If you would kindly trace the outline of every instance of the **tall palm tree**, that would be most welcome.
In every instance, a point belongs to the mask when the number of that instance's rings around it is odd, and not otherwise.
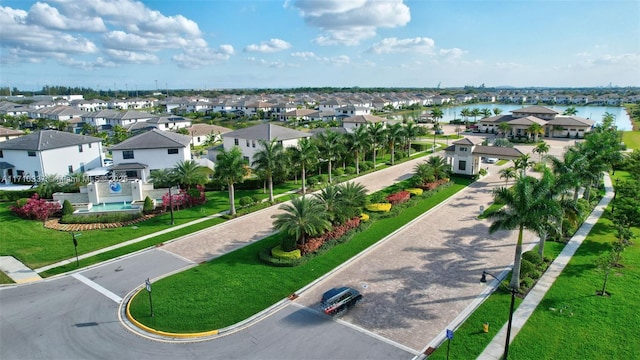
[[[168,187],[175,183],[175,179],[173,169],[155,169],[150,171],[150,182],[152,182],[156,188]]]
[[[540,142],[542,143],[537,144],[535,148],[532,151],[539,154],[540,162],[542,162],[542,157],[543,159],[544,154],[548,153],[550,149],[549,145],[545,142]]]
[[[444,116],[443,110],[441,108],[437,107],[436,107],[431,110],[431,116],[434,120],[435,121],[435,125],[433,125],[437,128],[439,128],[439,120],[443,118]]]
[[[404,129],[403,124],[397,123],[390,126],[387,130],[387,140],[391,155],[391,164],[394,165],[395,163],[395,152],[396,144],[402,137],[404,133]]]
[[[384,141],[384,131],[385,133],[384,125],[380,122],[368,126],[368,131],[370,136],[371,146],[373,150],[373,165],[375,170],[376,163],[377,150]]]
[[[358,126],[353,132],[348,134],[348,139],[347,146],[354,154],[355,160],[356,174],[359,174],[360,168],[359,170],[360,156],[365,152],[369,145],[369,141],[370,135],[366,126]]]
[[[420,128],[412,121],[408,121],[410,122],[407,122],[404,129],[404,133],[406,140],[406,145],[405,145],[408,151],[408,154],[410,157],[411,153],[411,143],[420,133]]]
[[[483,108],[481,111],[483,118],[487,118],[491,116],[492,114],[492,113],[491,109],[487,108]]]
[[[274,227],[277,229],[295,237],[297,243],[302,245],[306,243],[309,236],[313,236],[321,233],[331,228],[331,223],[327,219],[324,205],[314,197],[292,197],[290,204],[286,203],[278,207],[285,212],[271,216],[275,218]]]
[[[300,167],[302,184],[302,193],[306,195],[306,171],[312,167],[318,160],[318,149],[315,143],[311,139],[307,138],[303,138],[298,141],[297,146],[289,148],[292,154],[291,161],[292,159],[292,163]]]
[[[351,181],[338,185],[338,187],[340,194],[340,201],[344,208],[343,212],[347,219],[354,217],[359,215],[366,204],[367,200],[366,196],[367,192],[365,185]]]
[[[274,202],[273,191],[273,175],[277,168],[283,166],[284,164],[285,157],[283,145],[275,138],[271,140],[261,139],[258,140],[261,149],[254,154],[254,159],[251,165],[254,169],[263,173],[267,180],[269,193],[269,201]]]
[[[340,202],[340,190],[338,186],[334,185],[329,185],[321,190],[319,193],[314,194],[314,196],[320,203],[324,205],[324,210],[326,213],[327,219],[333,224],[338,224],[344,220],[343,208]]]
[[[234,184],[243,182],[245,177],[250,173],[247,167],[246,168],[247,163],[244,159],[241,151],[238,147],[234,147],[230,150],[223,149],[216,155],[216,166],[214,176],[215,179],[227,184],[230,207],[230,215],[236,215],[235,200],[235,193]]]
[[[502,113],[502,109],[501,109],[497,107],[496,106],[493,110],[493,114],[496,116]]]
[[[174,180],[188,191],[192,185],[205,184],[208,180],[209,168],[200,165],[194,160],[187,160],[185,161],[181,161],[176,164],[172,170]]]
[[[543,135],[545,131],[543,126],[537,123],[532,123],[527,129],[527,133],[531,135],[533,135],[533,141],[537,143],[538,137],[539,135]]]
[[[477,117],[481,115],[481,113],[480,109],[476,108],[474,108],[473,110],[472,108],[470,115],[474,117],[474,123],[477,122]]]
[[[520,169],[521,177],[525,177],[526,175],[526,169],[533,165],[533,163],[530,159],[530,155],[528,154],[523,154],[517,159],[513,160],[514,164],[514,168],[519,171]]]
[[[570,116],[575,115],[579,112],[578,111],[575,107],[571,106],[572,107],[568,107],[563,113],[563,115],[568,115]]]
[[[517,177],[517,173],[515,168],[513,167],[507,167],[509,168],[504,168],[499,171],[500,177],[501,178],[505,179],[505,186],[507,186],[510,179],[514,179]]]
[[[560,217],[561,211],[558,202],[547,196],[553,184],[549,176],[544,176],[539,180],[532,177],[519,177],[512,189],[501,187],[494,190],[494,199],[506,205],[488,216],[494,220],[489,229],[489,233],[494,233],[499,230],[518,230],[518,235],[514,258],[514,264],[510,287],[517,290],[520,286],[520,269],[521,265],[523,236],[524,229],[529,229],[539,234],[546,226],[546,219],[551,216]]]
[[[471,115],[471,110],[468,108],[463,108],[460,113],[460,114],[463,118],[465,120],[465,124],[467,127],[468,129],[468,118],[473,115]]]
[[[319,142],[318,147],[323,157],[327,158],[328,164],[328,169],[329,183],[333,182],[332,181],[332,165],[335,160],[337,160],[338,156],[341,152],[344,146],[341,135],[336,132],[331,130],[329,130],[319,134],[317,138]]]

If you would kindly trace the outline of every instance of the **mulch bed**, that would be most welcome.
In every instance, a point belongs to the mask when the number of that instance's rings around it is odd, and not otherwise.
[[[74,224],[65,224],[59,223],[60,219],[56,218],[48,220],[44,223],[45,228],[61,231],[73,232],[78,231],[94,230],[115,228],[127,226],[141,222],[151,218],[155,216],[155,214],[147,214],[137,219],[125,222],[107,223]]]

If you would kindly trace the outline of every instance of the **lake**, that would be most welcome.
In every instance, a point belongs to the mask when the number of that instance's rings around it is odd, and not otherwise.
[[[619,131],[620,130],[628,131],[632,130],[632,125],[631,120],[624,107],[606,106],[574,106],[578,112],[576,116],[589,119],[594,120],[597,124],[601,122],[603,117],[606,112],[613,114],[615,117],[615,123]],[[491,109],[498,108],[502,110],[502,114],[510,114],[511,111],[532,105],[493,104],[471,104],[460,106],[442,108],[444,116],[441,122],[447,122],[451,120],[462,118],[460,112],[465,108],[472,110],[476,108],[480,109],[487,108]],[[570,106],[560,105],[549,106],[541,105],[557,111],[561,114]],[[468,119],[473,121],[473,116]],[[477,120],[482,119],[480,115]]]

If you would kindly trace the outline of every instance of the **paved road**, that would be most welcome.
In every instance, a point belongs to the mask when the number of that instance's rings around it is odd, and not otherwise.
[[[512,260],[514,235],[506,232],[488,237],[486,223],[475,219],[481,205],[488,206],[490,202],[490,186],[500,185],[494,165],[488,165],[492,174],[457,196],[445,205],[414,222],[411,226],[393,235],[382,244],[309,289],[295,302],[247,329],[212,341],[189,344],[164,344],[132,335],[117,320],[117,300],[148,278],[175,271],[215,257],[256,240],[272,232],[270,216],[279,211],[273,207],[185,237],[164,246],[53,280],[0,290],[0,359],[47,358],[75,359],[88,358],[179,358],[188,356],[198,358],[320,358],[324,359],[379,358],[409,358],[418,352],[485,288],[478,281],[480,271],[505,268]],[[313,312],[321,292],[332,286],[345,283],[361,288],[367,300],[337,323]],[[409,176],[419,159],[357,179],[372,192]],[[552,145],[552,152],[561,151],[565,144]]]

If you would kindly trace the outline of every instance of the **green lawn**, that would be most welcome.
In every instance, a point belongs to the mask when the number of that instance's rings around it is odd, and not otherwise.
[[[622,135],[622,140],[626,145],[628,149],[640,149],[640,131],[624,131]]]
[[[288,296],[336,267],[426,211],[467,186],[471,182],[463,179],[453,179],[456,183],[431,197],[418,202],[395,217],[377,220],[365,231],[356,233],[352,240],[338,246],[298,267],[273,267],[261,263],[258,258],[258,254],[261,249],[279,243],[281,235],[274,235],[181,273],[160,280],[154,284],[153,301],[155,316],[150,318],[148,298],[145,293],[134,297],[131,303],[131,312],[137,320],[150,327],[160,330],[174,332],[198,332],[219,329],[246,319]]]

